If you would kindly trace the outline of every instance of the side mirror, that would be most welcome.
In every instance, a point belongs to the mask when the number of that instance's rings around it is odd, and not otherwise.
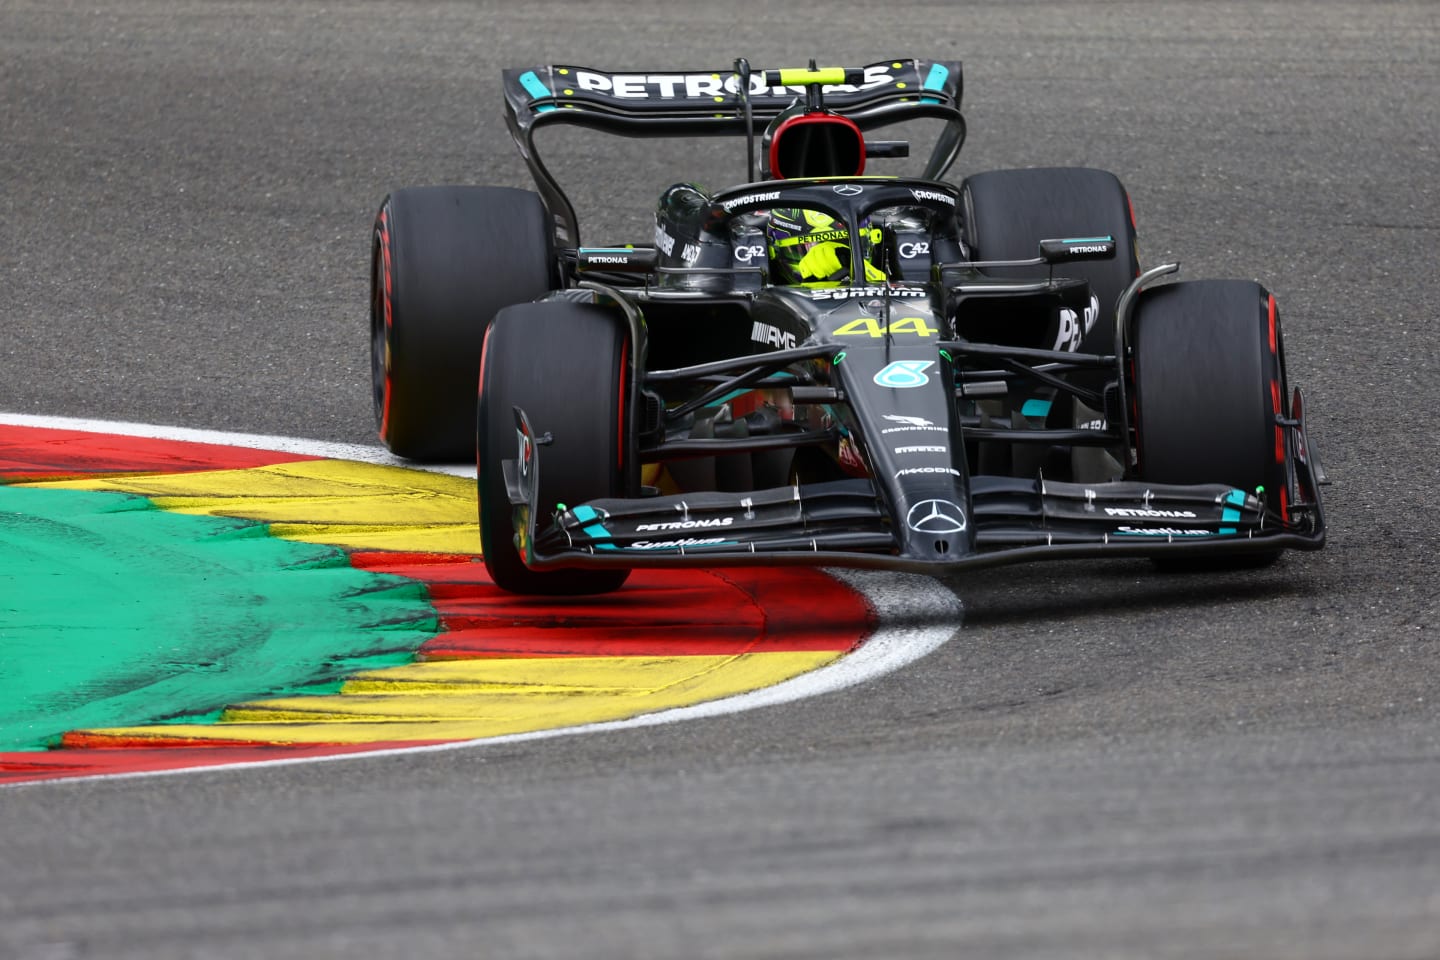
[[[576,270],[581,273],[599,271],[635,273],[646,273],[654,269],[658,263],[658,252],[652,247],[613,247],[605,248],[583,247],[576,250]]]
[[[1052,265],[1078,261],[1112,259],[1117,251],[1117,244],[1112,236],[1041,240],[1039,246],[1040,258],[1044,263]]]

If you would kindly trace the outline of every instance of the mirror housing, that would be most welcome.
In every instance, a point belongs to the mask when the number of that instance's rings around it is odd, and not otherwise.
[[[1039,245],[1040,259],[1045,263],[1051,265],[1078,261],[1112,259],[1116,255],[1117,245],[1113,236],[1054,239],[1041,240]]]
[[[576,250],[576,271],[580,273],[598,271],[634,273],[648,273],[658,265],[659,253],[652,247],[617,247],[611,248],[583,247]]]

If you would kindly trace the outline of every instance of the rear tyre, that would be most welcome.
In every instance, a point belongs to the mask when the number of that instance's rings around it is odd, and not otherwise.
[[[1099,169],[1061,167],[988,171],[970,176],[961,185],[964,233],[972,258],[979,260],[1035,259],[1042,239],[1112,236],[1117,247],[1113,259],[1067,263],[1054,268],[1054,275],[1086,279],[1097,308],[1089,330],[1065,330],[1050,309],[1037,317],[1017,316],[1011,308],[978,319],[979,328],[967,333],[972,338],[1043,348],[1071,347],[1081,352],[1108,355],[1115,353],[1115,316],[1120,295],[1139,273],[1132,206],[1123,185],[1113,174]],[[1039,469],[1080,482],[1097,482],[1114,477],[1121,470],[1119,463],[1097,448],[1077,447],[1067,452],[1029,450],[1006,444],[981,444],[976,450],[987,471],[1033,477]],[[1104,416],[1103,412],[1085,409],[1067,393],[1054,394],[1046,426],[1070,429]],[[1049,266],[1017,268],[986,268],[987,276],[1035,281],[1052,275]],[[1068,374],[1071,383],[1101,391],[1111,376],[1098,370]],[[1034,396],[1046,399],[1043,389]]]
[[[473,455],[475,391],[483,334],[498,309],[533,300],[552,289],[555,264],[551,223],[537,193],[501,187],[441,186],[397,190],[388,196],[378,212],[373,232],[370,305],[373,400],[379,437],[396,455],[420,461],[468,461]]]
[[[525,566],[514,540],[513,515],[504,480],[502,461],[517,458],[518,442],[513,408],[524,410],[536,435],[551,434],[553,441],[539,449],[539,527],[543,528],[559,504],[574,506],[592,499],[637,495],[627,477],[637,474],[635,438],[627,407],[630,380],[628,327],[617,315],[594,305],[560,301],[548,301],[512,306],[500,311],[486,336],[481,364],[476,445],[480,527],[483,559],[493,581],[504,590],[520,594],[561,595],[595,594],[618,590],[630,572],[624,569],[535,571]]]
[[[1036,257],[1041,239],[1112,236],[1118,246],[1113,260],[1068,262],[1055,270],[1058,275],[1087,279],[1100,306],[1097,320],[1078,345],[1081,352],[1113,354],[1115,310],[1121,293],[1139,273],[1133,214],[1128,194],[1116,176],[1098,169],[1059,167],[990,171],[969,176],[961,185],[965,239],[976,260],[1030,259]],[[985,271],[991,276],[1038,279],[1051,275],[1049,267],[1033,268],[996,268]]]
[[[1287,509],[1287,448],[1284,430],[1275,418],[1288,415],[1280,321],[1273,297],[1258,283],[1240,280],[1200,280],[1164,285],[1144,291],[1137,300],[1133,318],[1134,400],[1138,478],[1157,483],[1225,483],[1252,493],[1262,488],[1271,507],[1284,515]],[[1203,566],[1248,567],[1267,564],[1280,555],[1275,553],[1239,555]],[[1165,567],[1195,567],[1170,561]]]

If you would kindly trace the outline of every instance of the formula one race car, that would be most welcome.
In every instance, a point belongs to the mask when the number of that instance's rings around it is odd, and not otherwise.
[[[723,71],[624,74],[564,65],[504,71],[506,121],[539,191],[455,185],[393,191],[374,224],[371,311],[374,397],[381,438],[396,455],[419,460],[477,459],[482,557],[497,585],[517,593],[576,594],[615,590],[633,567],[797,563],[935,572],[1042,558],[1148,556],[1164,562],[1247,565],[1325,543],[1320,467],[1306,438],[1301,391],[1288,387],[1277,303],[1260,284],[1243,280],[1164,282],[1179,265],[1139,270],[1130,200],[1115,175],[1086,168],[1013,169],[972,174],[956,187],[942,179],[964,144],[960,62],[899,59],[857,68],[754,70],[743,59]],[[732,136],[746,145],[747,183],[714,192],[679,182],[660,196],[651,243],[582,247],[575,210],[535,151],[537,130],[565,123],[627,136]],[[865,132],[919,118],[941,123],[920,179],[867,175],[868,160],[909,156],[909,141],[868,139]]]

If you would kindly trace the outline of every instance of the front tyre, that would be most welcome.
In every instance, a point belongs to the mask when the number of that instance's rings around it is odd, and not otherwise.
[[[1276,420],[1289,414],[1279,315],[1273,296],[1257,283],[1241,280],[1203,280],[1160,285],[1140,293],[1133,313],[1133,381],[1138,479],[1173,484],[1224,483],[1252,493],[1262,490],[1270,509],[1288,520],[1288,462],[1285,429]],[[1279,553],[1239,555],[1224,562],[1229,566],[1250,566],[1272,562]]]
[[[499,312],[485,339],[481,361],[476,448],[482,557],[493,581],[504,590],[520,594],[561,595],[595,594],[618,590],[630,572],[624,569],[586,570],[581,569],[533,570],[525,565],[514,540],[513,514],[504,479],[502,461],[517,459],[518,441],[513,408],[523,409],[537,435],[550,434],[553,440],[539,449],[538,527],[544,528],[560,504],[574,506],[593,499],[636,495],[638,490],[628,490],[627,475],[637,475],[635,437],[629,422],[630,350],[628,325],[616,314],[597,306],[564,301],[545,301],[509,307]]]

